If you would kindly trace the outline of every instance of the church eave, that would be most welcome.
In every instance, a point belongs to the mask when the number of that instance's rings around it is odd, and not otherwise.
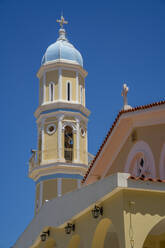
[[[50,70],[62,68],[61,69],[67,70],[68,69],[70,70],[71,68],[74,72],[74,70],[79,72],[84,78],[88,75],[88,72],[87,71],[83,69],[83,67],[78,64],[75,61],[75,63],[69,60],[65,60],[59,59],[54,61],[48,62],[46,63],[41,66],[37,73],[37,77],[40,78],[41,78],[44,72],[46,71],[46,72]]]

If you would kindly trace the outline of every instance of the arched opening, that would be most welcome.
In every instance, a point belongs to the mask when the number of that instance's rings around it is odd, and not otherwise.
[[[119,248],[119,243],[117,234],[113,225],[110,219],[106,218],[102,220],[101,220],[97,226],[94,235],[92,243],[92,248],[107,248],[112,247]]]
[[[164,219],[161,221],[153,227],[147,236],[143,245],[143,248],[164,248],[165,246],[165,219]]]
[[[154,178],[156,175],[154,158],[151,150],[148,144],[143,141],[138,141],[133,147],[129,153],[128,156],[125,167],[125,172],[129,173],[133,176],[137,177],[141,177],[145,178],[145,177],[149,178],[150,177]]]
[[[73,235],[69,243],[68,248],[78,248],[80,243],[80,236],[76,234],[77,235]]]
[[[72,162],[73,158],[73,131],[72,127],[68,126],[65,127],[64,136],[64,157],[67,163],[68,162]]]
[[[50,82],[49,87],[49,101],[53,102],[54,100],[55,91],[54,84],[53,82]]]

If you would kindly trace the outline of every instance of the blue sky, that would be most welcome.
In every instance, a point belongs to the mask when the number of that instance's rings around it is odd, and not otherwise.
[[[0,0],[0,26],[1,30],[0,47],[0,75],[1,94],[0,101],[2,112],[0,125],[1,135],[0,143],[1,151],[1,160],[0,167],[1,171],[0,190],[1,199],[0,210],[1,225],[0,230],[0,248],[9,248],[23,231],[33,217],[35,189],[34,183],[27,177],[28,171],[28,163],[31,148],[36,148],[37,132],[33,114],[38,105],[38,81],[36,77],[44,51],[51,43],[55,42],[58,36],[58,25],[55,20],[60,17],[61,9],[69,23],[66,28],[68,40],[82,53],[84,61],[84,68],[89,72],[86,82],[86,96],[87,106],[91,111],[88,133],[89,139],[89,151],[95,155],[115,117],[122,107],[123,102],[121,95],[122,85],[125,81],[130,87],[128,99],[130,105],[134,106],[146,104],[165,99],[165,0],[137,0],[81,1],[65,0],[61,1],[53,0],[41,1],[23,0]]]

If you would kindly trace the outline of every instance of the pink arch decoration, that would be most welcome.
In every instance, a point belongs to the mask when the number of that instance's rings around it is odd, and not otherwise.
[[[148,166],[150,169],[150,177],[154,178],[156,177],[155,162],[154,157],[152,151],[150,147],[146,142],[142,141],[138,141],[132,148],[128,155],[125,167],[124,172],[129,173],[130,173],[131,168],[131,164],[133,160],[136,156],[139,153],[143,154],[146,160],[146,162]]]

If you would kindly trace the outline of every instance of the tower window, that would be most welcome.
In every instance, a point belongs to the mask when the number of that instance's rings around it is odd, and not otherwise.
[[[54,101],[54,97],[55,93],[54,84],[52,81],[49,85],[49,101],[52,101],[50,102]]]
[[[64,137],[64,156],[66,161],[68,162],[72,162],[73,158],[73,130],[70,126],[66,126],[65,128]]]
[[[69,81],[67,84],[67,101],[71,101],[71,83]]]

